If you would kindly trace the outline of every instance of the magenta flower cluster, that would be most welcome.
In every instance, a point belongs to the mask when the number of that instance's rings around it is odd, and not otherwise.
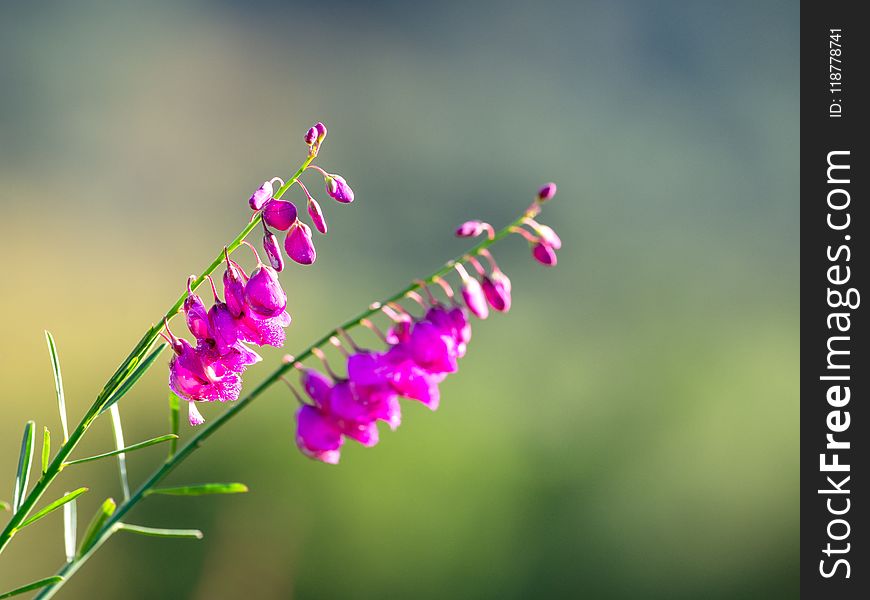
[[[449,373],[454,373],[471,337],[471,329],[466,310],[458,306],[450,308],[436,303],[419,320],[400,319],[385,336],[389,348],[382,352],[360,350],[347,356],[347,376],[331,379],[312,369],[303,370],[302,385],[312,403],[303,405],[297,413],[297,443],[302,452],[316,460],[337,464],[345,438],[350,438],[367,447],[376,445],[379,439],[377,423],[382,420],[394,431],[402,421],[398,397],[416,400],[435,411],[440,403],[439,385]]]
[[[284,185],[278,177],[264,183],[250,196],[249,203],[251,209],[261,213],[264,230],[263,247],[273,268],[280,272],[284,266],[283,256],[280,251],[276,237],[269,227],[287,232],[284,241],[284,250],[291,259],[299,264],[310,265],[316,260],[316,255],[311,228],[298,217],[298,210],[294,203],[276,198],[274,185],[277,181]],[[328,172],[315,165],[306,167],[317,171],[323,176],[327,195],[341,203],[351,203],[354,199],[354,192],[342,176]],[[295,182],[305,193],[307,201],[307,211],[314,227],[320,234],[327,234],[327,224],[321,206],[312,196],[305,185],[298,178]],[[306,132],[304,139],[309,148],[309,154],[312,158],[316,156],[327,132],[323,123],[318,122]]]
[[[287,297],[279,282],[276,270],[261,262],[255,251],[258,265],[248,276],[240,265],[226,256],[226,270],[223,277],[224,299],[220,298],[210,277],[215,303],[207,310],[202,298],[189,288],[193,278],[188,281],[188,294],[183,305],[188,329],[196,341],[195,347],[185,339],[175,337],[166,326],[167,337],[175,354],[170,363],[169,386],[174,393],[189,402],[189,421],[192,426],[205,422],[196,407],[195,402],[234,401],[239,397],[242,385],[241,374],[249,366],[261,360],[260,356],[246,344],[281,347],[285,339],[284,328],[290,324],[292,318],[286,311]]]
[[[337,464],[345,439],[350,438],[369,448],[379,442],[378,422],[384,422],[394,431],[401,422],[400,398],[416,400],[435,411],[440,403],[440,384],[448,374],[457,372],[459,359],[465,355],[471,336],[469,313],[481,319],[487,318],[491,309],[505,313],[511,308],[511,281],[499,268],[490,252],[484,248],[463,258],[478,275],[472,276],[461,262],[453,265],[461,279],[461,305],[448,282],[439,276],[429,280],[441,286],[449,300],[449,305],[438,301],[422,281],[419,286],[427,292],[428,300],[411,291],[408,295],[419,303],[424,310],[423,316],[413,317],[396,303],[380,308],[393,319],[393,326],[384,335],[368,320],[359,321],[380,334],[387,347],[384,351],[363,350],[344,332],[354,351],[346,353],[346,376],[338,376],[326,365],[329,377],[313,369],[302,368],[301,384],[308,398],[297,412],[297,446],[309,457],[326,463]],[[543,264],[554,265],[556,260],[541,261],[536,248],[545,247],[553,251],[562,245],[554,230],[533,220],[540,210],[540,204],[555,195],[555,184],[547,184],[520,221],[535,233],[518,226],[509,231],[524,236],[532,246],[532,255]],[[480,221],[470,221],[460,226],[456,233],[462,238],[487,233],[492,240],[496,234],[491,226]],[[488,271],[476,257],[483,256],[489,264]]]

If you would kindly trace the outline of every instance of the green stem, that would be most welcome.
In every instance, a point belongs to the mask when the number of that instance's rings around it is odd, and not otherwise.
[[[115,392],[145,356],[157,339],[164,320],[172,319],[180,310],[187,295],[186,291],[144,335],[110,378],[68,439],[59,449],[54,459],[13,515],[0,535],[0,554],[5,549],[21,524],[63,468],[69,457],[85,433]],[[245,226],[226,248],[227,253],[235,252],[253,229],[261,223],[262,217],[259,213],[252,221]],[[196,289],[221,265],[225,258],[223,248],[211,263],[191,284],[191,289]],[[309,155],[290,179],[274,194],[274,198],[281,198],[284,194],[301,175],[314,159],[316,155]]]
[[[530,213],[531,209],[490,238],[483,240],[467,252],[449,261],[425,279],[416,281],[398,292],[367,309],[324,335],[288,362],[282,364],[250,392],[225,412],[201,428],[179,451],[168,458],[109,518],[96,535],[93,547],[83,555],[64,565],[57,574],[65,578],[42,590],[36,599],[50,599],[80,567],[117,529],[116,524],[158,484],[211,436],[235,417],[274,384],[297,363],[305,361],[313,355],[316,349],[327,345],[330,339],[342,331],[349,331],[361,325],[364,320],[380,311],[382,306],[402,300],[410,293],[432,284],[452,271],[457,263],[462,262],[466,257],[480,255],[482,251],[511,233],[512,228],[518,226]]]

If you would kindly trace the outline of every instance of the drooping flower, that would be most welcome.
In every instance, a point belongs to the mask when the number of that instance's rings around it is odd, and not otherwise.
[[[326,191],[329,196],[341,203],[351,203],[354,199],[354,193],[343,177],[339,175],[332,174],[325,177],[326,185]]]
[[[486,297],[479,281],[471,277],[461,265],[458,264],[454,266],[461,276],[462,282],[461,294],[466,305],[473,314],[481,319],[487,319],[489,312]]]
[[[266,318],[272,318],[284,312],[287,304],[287,297],[279,282],[277,273],[272,267],[260,263],[254,270],[244,287],[244,296],[247,306],[257,317]]]
[[[284,267],[284,260],[278,244],[277,238],[274,234],[267,230],[264,236],[263,243],[263,247],[271,266],[278,272],[282,271]]]
[[[510,309],[511,303],[511,283],[509,278],[499,269],[495,269],[489,276],[484,276],[480,283],[485,296],[491,307],[495,310],[501,312],[506,312]]]
[[[227,307],[232,315],[237,318],[240,316],[245,309],[245,281],[247,276],[241,266],[230,259],[228,253],[225,248],[226,262],[227,267],[223,276],[224,295]]]
[[[340,450],[344,442],[344,438],[340,429],[320,408],[309,405],[303,405],[297,412],[297,424],[296,443],[303,453],[312,458],[330,464],[338,464],[340,457]]]
[[[269,226],[282,231],[286,231],[297,220],[297,210],[294,204],[288,201],[273,199],[266,204],[263,213],[263,221]]]
[[[190,401],[217,401],[224,402],[237,400],[241,390],[241,378],[237,373],[227,370],[218,375],[211,366],[203,363],[201,356],[187,341],[182,338],[173,342],[173,350],[175,354],[170,363],[169,386],[180,397]]]
[[[310,228],[304,223],[297,219],[290,227],[284,242],[285,250],[290,258],[299,264],[305,265],[309,265],[315,262],[316,258],[316,251],[314,247]]]
[[[327,234],[327,227],[324,215],[320,206],[315,199],[309,197],[307,206],[309,214],[316,229],[322,234]]]
[[[557,263],[557,257],[554,248],[542,242],[539,242],[532,245],[532,255],[538,262],[546,266],[555,266]]]
[[[260,210],[271,198],[274,190],[271,181],[266,181],[253,193],[249,200],[250,208],[256,211]]]

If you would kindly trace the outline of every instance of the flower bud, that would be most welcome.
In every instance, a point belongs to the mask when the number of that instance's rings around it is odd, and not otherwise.
[[[320,206],[314,198],[309,198],[308,203],[308,212],[316,229],[322,234],[327,234],[327,225]]]
[[[339,202],[346,203],[351,203],[354,199],[354,195],[353,191],[347,183],[345,179],[339,175],[332,175],[326,178],[326,190],[328,195]]]
[[[542,202],[547,201],[553,198],[557,191],[557,187],[555,183],[550,182],[541,187],[538,192],[537,197],[538,201]]]
[[[318,130],[314,127],[310,127],[307,131],[304,137],[304,142],[305,140],[306,145],[311,146],[317,141],[318,135]]]
[[[501,312],[506,312],[510,309],[511,303],[511,287],[510,280],[500,270],[496,270],[491,275],[482,279],[481,284],[485,297],[494,310]]]
[[[456,229],[456,237],[476,237],[480,235],[490,227],[488,224],[483,222],[474,220],[475,221],[468,221],[462,224]]]
[[[245,298],[247,305],[254,314],[262,318],[272,318],[284,312],[287,302],[287,297],[279,282],[277,272],[270,266],[260,264],[252,273],[244,289]]]
[[[300,221],[296,220],[290,228],[284,242],[285,250],[290,258],[296,262],[303,265],[309,265],[316,261],[316,253],[311,236],[311,231],[309,227]]]
[[[532,245],[532,255],[538,262],[546,266],[555,266],[557,263],[557,259],[556,254],[552,247],[546,244],[540,242]]]
[[[281,272],[284,267],[283,255],[281,253],[276,236],[272,232],[267,232],[264,236],[263,243],[263,247],[271,265],[277,272]]]
[[[263,219],[266,224],[279,230],[284,231],[288,230],[297,218],[297,209],[293,203],[286,201],[273,199],[266,204],[263,213]]]
[[[322,141],[327,135],[327,130],[325,126],[322,122],[317,122],[314,126],[314,130],[316,128],[318,141]]]
[[[259,210],[272,198],[273,188],[271,181],[266,181],[253,193],[249,200],[249,204],[252,210]]]
[[[309,405],[305,405],[300,408],[296,415],[297,425],[296,443],[300,450],[306,455],[316,460],[330,464],[337,464],[340,459],[340,450],[344,441],[341,431],[323,412]]]
[[[245,308],[245,289],[244,272],[238,264],[231,260],[227,259],[227,268],[223,276],[224,294],[227,307],[232,315],[236,317],[240,316]]]
[[[489,311],[485,295],[481,285],[476,279],[469,278],[463,282],[461,293],[466,305],[473,314],[482,320],[488,318]]]
[[[561,240],[554,230],[549,226],[541,224],[536,224],[535,230],[541,239],[542,243],[553,248],[555,251],[561,248],[562,244]]]

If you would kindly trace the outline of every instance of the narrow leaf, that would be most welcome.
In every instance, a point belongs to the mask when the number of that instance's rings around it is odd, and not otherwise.
[[[49,462],[51,445],[50,432],[48,428],[44,426],[43,444],[42,448],[41,465],[43,475],[47,471]]]
[[[202,531],[194,529],[173,529],[153,528],[128,524],[124,523],[118,523],[116,529],[148,536],[176,538],[185,538],[202,539],[203,535]]]
[[[113,456],[120,454],[137,450],[177,438],[175,434],[167,434],[116,450],[93,456],[75,460],[64,463],[64,466],[67,466],[89,462]]]
[[[67,494],[51,503],[39,511],[21,524],[17,529],[21,529],[35,522],[61,507],[65,504],[73,500],[80,495],[88,491],[88,488],[82,487]]]
[[[155,488],[147,491],[146,495],[158,494],[163,495],[190,496],[196,496],[214,494],[228,494],[249,492],[248,488],[245,484],[239,483],[211,483],[197,485],[167,488]]]
[[[120,386],[101,409],[101,414],[119,401],[147,371],[159,355],[168,345],[162,342],[156,349],[151,352],[126,379],[122,382]]]
[[[64,545],[67,562],[71,562],[75,557],[77,530],[77,501],[73,500],[63,506],[64,518]]]
[[[45,578],[7,592],[0,594],[0,600],[8,598],[34,590],[63,581],[63,576],[53,576],[51,577]]]
[[[172,392],[169,393],[169,401],[170,413],[169,417],[171,433],[178,435],[180,424],[180,400],[178,396]],[[174,456],[177,450],[177,439],[171,441],[170,446],[169,457]]]
[[[0,509],[7,511],[9,511],[11,507],[8,503],[4,501],[0,501]]]
[[[34,449],[35,435],[35,425],[34,421],[28,421],[25,426],[23,438],[20,452],[12,505],[13,511],[17,511],[26,496],[30,470],[31,468]]]
[[[63,386],[58,354],[55,342],[51,333],[46,330],[45,334],[48,346],[55,383],[58,406],[64,437],[64,442],[68,441],[68,425]]]
[[[80,556],[88,552],[96,540],[96,536],[105,524],[108,519],[113,515],[116,509],[116,502],[111,498],[107,498],[98,510],[88,527],[82,541],[79,551]]]
[[[123,495],[125,501],[130,498],[130,491],[127,472],[126,454],[120,451],[125,448],[124,438],[119,409],[118,404],[113,404],[110,408],[110,412],[111,416],[116,448],[119,452],[117,455],[119,469],[119,473]]]

